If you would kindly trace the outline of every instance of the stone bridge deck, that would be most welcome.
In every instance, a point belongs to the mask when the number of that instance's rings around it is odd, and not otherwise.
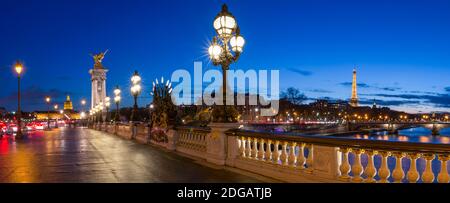
[[[34,132],[25,139],[16,141],[10,136],[3,136],[0,140],[0,182],[31,182],[35,183],[46,182],[104,182],[108,183],[121,182],[247,182],[262,182],[260,177],[242,175],[222,168],[210,168],[191,159],[147,145],[143,145],[101,132],[88,129],[59,128],[49,132]]]

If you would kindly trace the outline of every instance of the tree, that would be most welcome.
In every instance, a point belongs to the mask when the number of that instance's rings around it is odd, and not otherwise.
[[[286,91],[282,92],[281,98],[282,98],[292,103],[293,104],[298,105],[303,103],[307,98],[303,93],[301,93],[299,89],[293,87],[289,87]]]

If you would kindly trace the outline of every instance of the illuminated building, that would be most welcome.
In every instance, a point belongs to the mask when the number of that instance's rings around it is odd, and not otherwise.
[[[64,103],[64,110],[65,112],[69,112],[73,111],[73,107],[72,103],[70,99],[70,97],[71,96],[67,95],[66,100]]]

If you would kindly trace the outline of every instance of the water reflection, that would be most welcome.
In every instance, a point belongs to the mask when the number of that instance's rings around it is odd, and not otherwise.
[[[404,130],[399,131],[399,135],[390,134],[386,131],[373,133],[369,134],[360,134],[348,135],[350,137],[358,139],[379,140],[392,141],[407,142],[430,143],[450,144],[450,129],[446,129],[442,130],[440,136],[432,136],[431,131],[425,128],[414,128],[410,129]]]

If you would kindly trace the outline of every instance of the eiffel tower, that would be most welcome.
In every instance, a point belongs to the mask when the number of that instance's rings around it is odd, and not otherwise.
[[[357,77],[356,67],[353,71],[352,89],[352,96],[350,101],[350,105],[353,107],[358,107],[358,103],[357,88],[357,82],[356,75]]]

